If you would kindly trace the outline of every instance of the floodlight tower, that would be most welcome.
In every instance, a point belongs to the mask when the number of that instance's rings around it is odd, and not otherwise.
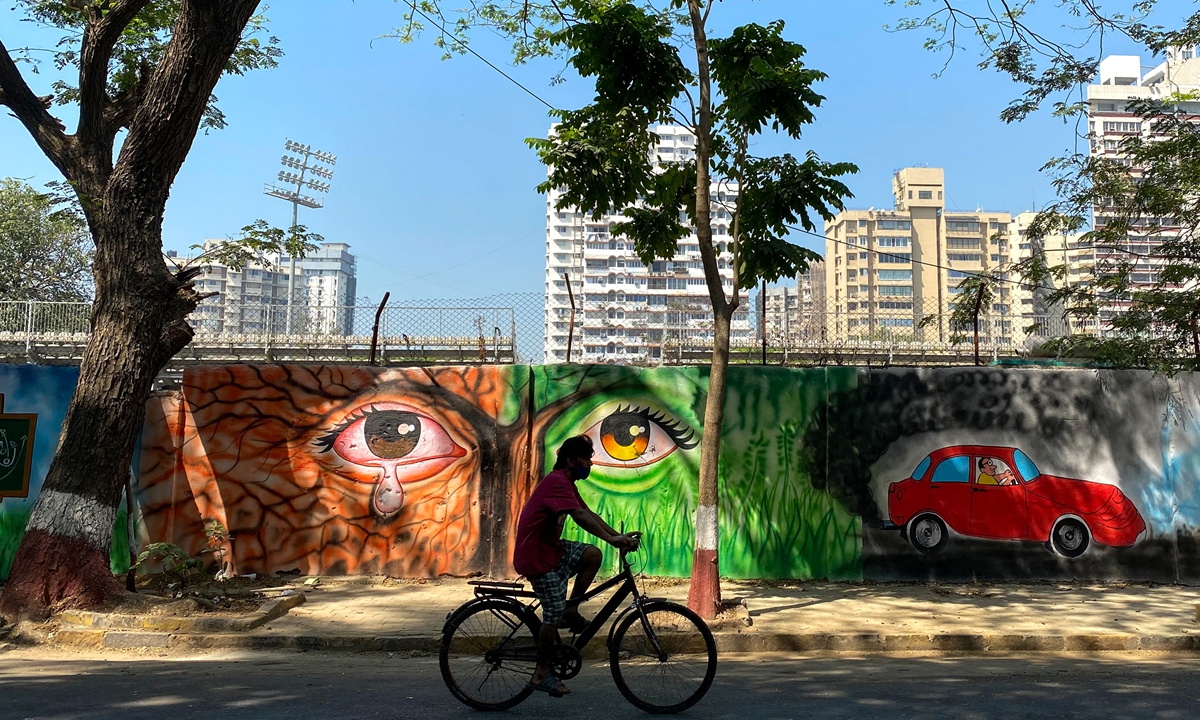
[[[293,208],[291,229],[298,225],[298,209],[301,205],[313,209],[324,207],[321,199],[302,193],[307,188],[327,195],[331,187],[328,181],[332,180],[337,159],[333,154],[313,149],[308,145],[286,139],[285,150],[295,155],[284,154],[280,162],[288,170],[281,170],[278,175],[278,181],[289,186],[284,188],[271,182],[265,185],[265,194],[290,202]],[[292,331],[292,308],[294,300],[296,263],[295,252],[290,254],[287,312],[288,333]],[[309,173],[323,180],[309,178]]]

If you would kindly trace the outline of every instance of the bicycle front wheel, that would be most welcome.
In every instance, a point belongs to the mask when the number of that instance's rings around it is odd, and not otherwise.
[[[525,617],[525,608],[516,602],[485,601],[465,608],[455,613],[447,623],[440,648],[440,667],[443,678],[451,693],[463,703],[475,709],[496,711],[509,709],[526,699],[532,692],[527,686],[536,665],[537,640]]]
[[[635,706],[650,713],[678,713],[694,705],[705,695],[712,683],[716,673],[717,657],[715,641],[707,625],[688,608],[672,603],[656,601],[644,605],[644,617],[636,611],[629,613],[616,631],[610,651],[610,664],[615,683],[622,694]]]

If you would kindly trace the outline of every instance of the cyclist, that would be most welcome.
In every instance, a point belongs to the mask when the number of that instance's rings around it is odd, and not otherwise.
[[[576,436],[566,439],[559,448],[553,470],[542,479],[523,508],[519,519],[513,561],[515,570],[528,578],[542,606],[543,622],[538,639],[537,663],[528,687],[555,695],[566,695],[571,691],[550,669],[553,653],[560,640],[557,629],[561,626],[579,633],[588,623],[578,612],[579,599],[584,595],[599,570],[602,560],[601,551],[594,545],[561,539],[565,518],[569,515],[579,527],[619,549],[636,549],[636,534],[620,534],[587,507],[575,486],[575,481],[589,477],[594,452],[591,439],[586,436]],[[577,577],[569,600],[566,593],[570,576]]]

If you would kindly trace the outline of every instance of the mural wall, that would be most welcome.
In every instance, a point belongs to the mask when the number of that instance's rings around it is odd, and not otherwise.
[[[577,433],[592,436],[597,450],[593,474],[579,486],[588,504],[616,524],[647,533],[642,560],[648,573],[683,576],[690,572],[706,374],[702,369],[579,366],[400,369],[242,365],[188,370],[182,393],[153,398],[148,407],[141,459],[140,501],[149,538],[171,540],[193,554],[205,548],[204,524],[216,519],[233,535],[226,553],[236,572],[381,573],[399,576],[510,574],[511,540],[517,515],[563,439]],[[833,385],[852,383],[854,373],[737,370],[729,383],[732,411],[724,434],[723,572],[738,577],[861,577],[859,520],[828,493],[812,487],[800,465],[800,433]]]
[[[921,580],[1083,578],[1200,582],[1200,381],[1133,372],[996,368],[891,369],[735,367],[731,371],[721,467],[721,572],[732,577]],[[396,369],[241,365],[190,369],[181,392],[154,397],[148,405],[139,462],[139,502],[148,539],[173,541],[195,554],[205,547],[204,523],[219,520],[232,534],[227,555],[237,572],[382,573],[398,576],[509,574],[514,520],[563,438],[583,432],[597,445],[593,475],[578,485],[587,502],[611,522],[647,532],[642,561],[649,573],[681,576],[689,573],[707,369],[575,366]],[[0,574],[13,550],[52,456],[76,373],[70,368],[0,366],[6,412],[38,414],[30,497],[0,500]]]
[[[1200,479],[1185,463],[1200,461],[1195,448],[1182,444],[1197,441],[1196,425],[1184,421],[1195,404],[1196,390],[1146,373],[987,368],[961,369],[859,371],[856,387],[830,394],[824,416],[810,427],[806,446],[820,483],[863,519],[863,572],[867,579],[1082,578],[1167,580],[1184,579],[1199,518],[1193,511],[1181,512],[1180,498],[1190,498]],[[1178,447],[1172,462],[1171,437]]]
[[[205,547],[204,523],[217,520],[233,535],[225,556],[239,575],[297,569],[306,574],[358,573],[424,577],[445,574],[507,573],[509,528],[530,483],[527,448],[529,367],[517,366],[383,370],[372,368],[238,365],[187,370],[182,395],[154,398],[149,405],[141,462],[141,507],[150,537],[171,540],[194,555]]]

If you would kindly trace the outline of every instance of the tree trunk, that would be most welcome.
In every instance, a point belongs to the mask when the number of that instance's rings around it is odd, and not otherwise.
[[[92,334],[83,355],[78,384],[69,405],[56,454],[34,508],[0,602],[0,614],[11,619],[22,616],[43,617],[51,608],[99,606],[123,591],[109,569],[111,533],[144,414],[144,403],[155,377],[170,356],[159,351],[168,313],[182,310],[173,299],[179,287],[160,260],[161,220],[142,230],[134,215],[113,207],[102,212],[108,222],[93,224],[96,241],[97,298],[92,313]]]
[[[732,310],[714,312],[714,343],[705,410],[701,448],[699,495],[696,522],[696,543],[687,605],[704,619],[712,619],[721,608],[719,562],[718,479],[719,455],[725,405],[727,377],[729,361],[730,331]]]
[[[717,505],[719,456],[725,393],[725,378],[729,354],[729,320],[734,308],[727,302],[712,238],[711,207],[712,98],[706,27],[707,13],[711,6],[701,7],[701,0],[687,0],[697,59],[698,92],[696,138],[697,191],[696,196],[696,232],[714,317],[715,335],[702,439],[699,481],[699,500],[696,522],[696,542],[688,604],[691,609],[705,619],[713,619],[720,606],[719,568],[718,563],[719,529]]]
[[[979,327],[981,310],[983,301],[984,288],[981,286],[978,291],[974,311],[974,359],[976,367],[981,365],[980,356],[980,331]]]
[[[212,93],[260,0],[182,0],[172,37],[147,83],[114,167],[112,139],[120,128],[104,120],[104,92],[80,93],[80,134],[69,139],[48,125],[39,108],[29,109],[31,94],[10,61],[0,64],[6,94],[26,100],[13,106],[34,137],[75,188],[88,219],[96,249],[93,271],[97,293],[91,316],[92,333],[82,359],[79,379],[65,418],[58,447],[0,599],[0,614],[6,618],[41,617],[54,608],[97,606],[123,591],[111,573],[108,560],[114,521],[144,415],[145,402],[157,373],[193,336],[185,320],[201,299],[190,285],[195,269],[172,276],[162,258],[161,232],[163,213],[173,181],[189,152]],[[109,57],[102,52],[81,65],[81,88],[88,77],[107,77]],[[103,22],[104,16],[96,15],[88,23]]]

